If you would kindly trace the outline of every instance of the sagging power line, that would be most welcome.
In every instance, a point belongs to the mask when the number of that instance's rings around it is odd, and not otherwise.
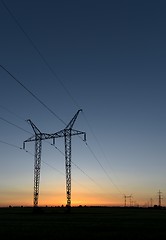
[[[18,27],[27,39],[31,45],[38,54],[42,60],[43,62],[51,73],[58,81],[67,94],[73,102],[77,107],[77,108],[81,108],[80,107],[73,96],[72,95],[68,89],[60,78],[51,66],[48,61],[43,54],[39,48],[32,39],[29,35],[25,30],[23,27],[9,8],[6,3],[2,0],[1,1],[4,7],[7,11]]]
[[[0,67],[7,73],[25,90],[34,98],[43,106],[52,114],[60,121],[64,124],[66,123],[53,111],[39,98],[38,98],[36,94],[35,94],[30,90],[19,80],[12,74],[10,74],[12,73],[8,71],[5,67],[0,64]]]
[[[0,117],[0,121],[1,120],[19,129],[27,133],[31,134],[31,132],[30,132],[15,124],[10,121],[9,121],[2,117]]]
[[[74,162],[71,159],[71,163],[82,173],[97,186],[101,188],[102,188],[99,183],[98,183],[81,168]],[[19,129],[32,135],[32,132],[30,132],[16,124],[4,118],[0,117],[0,121],[1,120]],[[52,146],[58,151],[65,157],[65,153],[61,150],[54,144],[53,144],[48,141],[46,141],[46,143]],[[0,142],[5,144],[8,145],[12,146],[19,149],[22,149],[22,147],[17,146],[13,144],[8,143],[0,140]],[[6,110],[15,116],[15,113],[3,107]],[[17,115],[18,118],[25,122],[26,121],[21,118],[21,117]],[[26,148],[26,152],[34,156],[34,154],[30,153]],[[45,162],[42,160],[43,163],[47,165],[49,165],[49,164]],[[58,171],[60,170],[55,169]]]
[[[1,0],[1,1],[3,5],[6,9],[12,18],[19,28],[23,33],[26,37],[35,50],[39,55],[47,67],[54,76],[60,83],[61,85],[64,89],[68,95],[72,100],[75,105],[78,106],[78,105],[73,97],[62,81],[58,76],[50,65],[47,60],[41,52],[40,50],[24,29],[12,12],[3,0]],[[17,79],[5,68],[1,65],[0,65],[10,76],[14,78],[17,82],[18,83],[27,91],[39,102],[51,113],[59,120],[64,124],[66,123],[53,111],[40,99],[31,91],[23,84]],[[103,170],[103,167],[101,163],[99,162],[100,165],[102,169],[107,176],[109,180],[111,179],[107,172],[106,173],[105,167]],[[96,142],[100,145],[98,141],[95,137]],[[93,132],[93,136],[95,136],[94,133]],[[101,148],[102,152],[104,151]],[[106,156],[103,153],[104,157]],[[100,146],[99,146],[100,148],[102,147]],[[120,192],[119,189],[118,191]],[[115,185],[114,183],[113,185]],[[111,181],[112,183],[112,180]]]
[[[66,125],[64,121],[53,111],[38,97],[31,91],[19,80],[4,67],[0,64],[0,67],[12,77],[18,84],[22,87],[32,96],[42,105],[52,114],[59,120],[64,124]],[[95,159],[96,159],[100,166],[103,171],[111,183],[113,184],[120,194],[122,194],[122,192],[120,190],[115,184],[108,173],[99,160],[96,156],[96,155],[91,148],[87,142],[86,143],[86,144],[89,150]]]
[[[58,81],[67,94],[73,102],[76,107],[79,108],[81,108],[80,107],[76,100],[73,96],[69,90],[65,85],[61,79],[53,68],[50,64],[46,57],[44,55],[39,47],[30,36],[23,26],[18,20],[16,16],[14,15],[12,11],[8,6],[3,0],[1,0],[1,2],[3,6],[6,10],[17,26],[21,31],[29,42],[33,48],[37,53],[45,65],[51,73]],[[65,124],[63,120],[54,112],[42,101],[34,94],[30,91],[29,93],[39,101],[42,105],[46,107],[49,112],[50,112],[57,118],[62,122]],[[105,159],[106,159],[105,155],[102,148],[101,147],[98,140],[91,129],[92,135],[93,135],[101,150]],[[105,167],[103,170],[103,167],[101,163],[99,163],[102,169],[108,178],[112,183],[112,180],[110,176],[105,169]],[[121,192],[117,186],[116,187],[120,193]],[[23,87],[27,90],[27,89],[24,85]],[[115,182],[113,185],[115,186]]]
[[[0,143],[7,145],[13,148],[20,149],[18,150],[23,150],[28,154],[34,157],[34,154],[28,150],[26,148],[26,150],[19,146],[12,143],[7,142],[2,140],[0,140]],[[41,163],[45,165],[55,171],[61,175],[65,176],[65,173],[56,168],[47,162],[43,160],[41,160]],[[71,177],[72,182],[74,182],[78,185],[82,187],[87,189],[90,192],[94,191],[93,190],[88,188],[86,185],[86,187],[82,184],[76,180],[72,178]],[[82,173],[85,173],[83,174],[90,178],[84,171],[75,164],[74,164]],[[98,185],[92,178],[91,181],[93,181],[98,187]],[[72,160],[71,162],[73,163]]]

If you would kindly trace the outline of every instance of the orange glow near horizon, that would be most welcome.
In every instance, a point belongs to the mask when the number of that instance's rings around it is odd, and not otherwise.
[[[95,194],[83,193],[77,193],[73,192],[71,199],[71,206],[80,206],[78,205],[87,206],[92,206],[90,205],[99,206],[105,206],[120,205],[124,204],[120,200],[120,199],[113,198],[109,199],[108,197]],[[12,192],[7,194],[2,198],[1,199],[0,207],[15,206],[33,206],[33,194],[28,192],[28,193],[25,192],[21,194],[22,193],[16,193]],[[65,206],[66,204],[66,198],[65,194],[61,192],[61,193],[56,194],[51,192],[41,192],[40,196],[39,197],[39,206]]]
[[[87,206],[124,206],[124,200],[115,199],[111,199],[111,201],[108,201],[108,199],[101,199],[97,197],[89,196],[90,197],[87,196],[86,200],[84,200],[81,198],[72,199],[71,204],[71,206],[80,206],[78,205]],[[33,206],[33,196],[30,197],[26,199],[22,199],[10,198],[7,200],[5,199],[1,199],[0,207],[17,206],[29,206],[29,207]],[[51,206],[66,206],[66,199],[63,198],[65,197],[59,197],[55,198],[54,196],[50,197],[49,195],[49,201],[48,198],[39,198],[39,204],[37,205],[45,207],[46,206],[50,207]],[[141,200],[136,203],[133,203],[132,206],[150,206],[150,202],[143,200],[139,199]],[[131,203],[127,202],[127,206],[130,206],[130,204]]]
[[[124,206],[124,196],[116,193],[112,191],[112,193],[108,192],[108,190],[103,192],[98,192],[93,187],[93,191],[88,191],[78,188],[74,187],[72,191],[71,202],[71,206],[80,206],[78,205],[87,206]],[[0,207],[17,206],[33,206],[33,192],[31,188],[24,189],[4,189],[1,196]],[[65,190],[61,188],[60,190],[54,191],[50,188],[50,189],[46,188],[42,188],[39,195],[39,206],[66,206],[66,197]],[[139,192],[133,196],[132,202],[132,206],[150,206],[150,196],[146,198],[144,195]],[[130,202],[128,198],[126,205],[130,207]],[[157,204],[157,200],[154,202],[153,200],[153,204]]]

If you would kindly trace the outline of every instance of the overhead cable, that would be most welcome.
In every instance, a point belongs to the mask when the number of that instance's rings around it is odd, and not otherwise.
[[[1,1],[3,5],[10,15],[19,28],[23,33],[26,37],[30,43],[39,55],[47,67],[54,76],[59,82],[64,89],[68,95],[72,100],[77,107],[79,106],[76,101],[70,93],[69,91],[66,87],[63,82],[58,76],[44,56],[37,46],[24,29],[12,12],[7,5],[7,4],[2,0]],[[27,91],[39,102],[50,112],[57,118],[62,122],[65,124],[65,122],[56,114],[42,101],[33,93],[26,87],[8,71],[1,65],[0,66],[7,72]],[[99,160],[96,159],[96,156],[89,147],[89,149],[94,156],[97,161],[107,176],[111,181],[112,183],[112,180],[105,169],[102,165]],[[93,135],[98,143],[99,143],[94,134]],[[89,146],[88,144],[87,146]],[[101,146],[100,147],[101,149]],[[103,153],[103,150],[102,151]]]
[[[60,121],[64,124],[66,125],[64,121],[53,111],[40,99],[35,95],[37,94],[35,94],[31,91],[19,80],[12,74],[3,66],[0,64],[0,67],[12,77],[18,84],[22,87],[32,96],[42,105],[51,113]]]
[[[27,33],[17,19],[7,5],[3,0],[1,0],[2,3],[5,8],[14,21],[22,32],[26,37],[35,50],[39,55],[44,63],[50,71],[59,82],[63,88],[66,92],[67,94],[71,99],[75,105],[79,108],[81,107],[77,104],[77,102],[76,101],[71,94],[64,84],[62,80],[59,78],[57,74],[53,69],[42,53],[32,39]]]
[[[21,130],[30,134],[32,134],[32,133],[26,130],[21,127],[20,127],[17,125],[9,121],[2,117],[0,117],[0,121],[1,120],[8,123],[9,124],[14,126]]]
[[[119,188],[117,186],[114,182],[110,176],[101,163],[98,159],[97,157],[87,142],[85,142],[86,145],[89,150],[93,156],[94,158],[98,163],[103,170],[105,174],[109,180],[111,182],[121,195],[123,195]]]

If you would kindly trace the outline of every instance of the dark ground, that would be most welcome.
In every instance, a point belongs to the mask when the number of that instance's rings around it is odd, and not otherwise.
[[[142,208],[131,208],[99,207],[85,207],[71,208],[71,214],[65,213],[65,208],[48,208],[42,208],[42,212],[34,213],[32,208],[11,207],[13,208],[0,208],[0,239],[41,239],[49,240],[70,239],[77,240],[86,239],[96,240],[99,239],[104,240],[108,239],[125,240],[151,240],[166,239],[166,209]]]

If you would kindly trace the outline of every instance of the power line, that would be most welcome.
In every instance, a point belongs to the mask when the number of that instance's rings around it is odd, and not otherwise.
[[[9,146],[19,149],[23,149],[22,148],[18,146],[11,143],[10,143],[0,140],[0,142],[6,145],[10,145]]]
[[[14,21],[26,37],[33,47],[37,52],[43,61],[51,72],[58,80],[61,84],[62,86],[73,101],[77,106],[79,106],[78,105],[75,100],[70,93],[61,80],[57,75],[46,59],[41,52],[37,46],[29,36],[26,32],[22,26],[16,18],[8,7],[4,2],[3,0],[1,0],[1,1],[3,5],[10,15]],[[27,91],[37,100],[45,107],[62,122],[65,124],[65,122],[60,118],[42,101],[24,85],[17,79],[5,68],[1,65],[0,66],[13,78]],[[79,167],[73,162],[72,162],[79,170],[91,179],[91,181],[95,181],[90,177]]]
[[[43,160],[41,160],[41,162],[48,166],[57,172],[64,176],[66,174],[62,172],[56,168],[49,164]],[[100,186],[102,188],[99,184],[95,182],[92,178],[87,175],[89,174],[87,174],[80,168],[72,161],[72,164],[76,166],[85,176],[86,174],[86,178],[87,177],[94,183],[98,186]],[[91,193],[93,190],[86,187],[74,179],[72,177],[72,181],[84,188],[90,191]],[[30,152],[26,150],[25,150],[26,152],[34,156],[35,155]],[[59,150],[58,147],[57,150]]]
[[[94,138],[99,147],[100,148],[103,155],[107,162],[109,163],[107,159],[104,151],[102,147],[100,142],[99,141],[92,128],[84,112],[82,112],[84,118],[92,134],[92,135]]]
[[[42,105],[51,113],[60,121],[64,124],[66,123],[53,111],[40,99],[31,91],[20,81],[12,74],[3,66],[0,64],[0,67],[12,77],[18,84],[22,87],[32,96]]]
[[[48,166],[57,172],[64,176],[66,174],[62,172],[56,168],[49,164],[43,160],[41,160],[41,162]],[[73,164],[85,175],[98,186],[100,186],[90,177],[80,168],[74,163],[72,161],[72,165]],[[93,191],[89,189],[74,179],[72,177],[72,181],[73,181],[77,184],[83,187],[84,188],[88,189],[89,191]],[[20,148],[21,149],[25,151],[31,155],[33,156],[35,155],[27,150]],[[59,151],[64,155],[64,153],[59,149],[55,146],[55,148]],[[11,144],[5,143],[9,145]],[[20,147],[15,146],[18,148]]]
[[[1,0],[1,1],[3,5],[10,15],[14,21],[26,37],[33,47],[37,52],[47,67],[54,76],[59,82],[66,92],[70,97],[76,106],[78,107],[78,105],[77,103],[66,87],[62,81],[55,72],[46,59],[37,46],[27,33],[19,22],[13,14],[12,12],[4,2],[3,0]],[[11,74],[4,68],[4,67],[0,66],[9,73],[22,87],[26,90],[38,101],[50,112],[57,118],[62,122],[65,124],[65,122],[60,118],[42,101],[33,93]],[[97,161],[107,176],[111,181],[113,183],[112,179],[110,177],[100,162],[96,157],[95,155],[90,148],[89,149],[94,156]],[[93,132],[93,137],[94,135],[95,139],[100,146],[101,149],[101,146],[98,141]],[[103,150],[102,151],[103,153]]]
[[[1,120],[13,126],[14,126],[19,129],[30,134],[32,133],[26,130],[21,127],[20,127],[17,125],[7,120],[2,117],[0,117]]]
[[[97,185],[98,185],[100,184],[96,183],[96,181],[91,177],[83,170],[75,163],[72,161],[71,161],[74,166],[78,168],[76,169],[78,169],[87,177],[94,183]],[[1,117],[0,118],[0,119],[17,128],[25,132],[32,134],[32,133],[26,130],[21,127],[20,127],[17,125]],[[56,146],[48,142],[47,143],[49,144],[53,146],[55,146],[53,147],[57,149],[55,150],[58,150],[64,157],[64,153]],[[19,148],[21,149],[22,148],[16,146],[14,147]],[[14,146],[14,145],[9,144],[12,146]],[[4,143],[6,142],[0,141]]]
[[[1,0],[2,3],[4,7],[12,18],[16,24],[28,40],[32,46],[39,55],[44,63],[53,75],[59,82],[63,88],[66,92],[67,94],[71,99],[75,105],[79,108],[80,108],[80,107],[67,88],[64,84],[62,80],[59,78],[57,74],[53,69],[42,53],[32,39],[27,33],[17,19],[9,8],[3,0]]]
[[[29,151],[22,148],[18,146],[8,142],[0,140],[0,143],[2,143],[9,146],[16,148],[20,150],[24,150],[24,151],[32,156],[34,156],[34,154]],[[49,164],[43,160],[42,159],[42,163],[43,163],[48,166],[52,169],[59,173],[59,174],[64,175],[66,174],[62,172],[56,168]],[[72,178],[72,181],[76,182],[77,184],[85,188],[87,188],[81,184]]]
[[[56,78],[60,83],[63,88],[64,88],[66,92],[70,97],[73,101],[76,106],[78,107],[78,105],[77,103],[66,87],[62,81],[55,72],[46,59],[39,49],[30,36],[29,36],[20,23],[9,8],[6,3],[2,0],[1,1],[2,3],[5,8],[9,14],[16,24],[26,37],[35,50],[39,55],[47,67],[50,71]],[[53,113],[54,116],[56,114],[38,98],[30,91],[19,81],[19,85],[20,84],[34,97],[52,113]],[[92,130],[88,122],[87,122],[96,141],[102,150],[100,143],[99,145],[99,142]],[[56,115],[56,116],[60,121],[64,123],[65,122],[61,119]],[[85,117],[86,121],[88,120]],[[102,151],[103,153],[103,150]]]
[[[65,124],[65,122],[54,113],[46,104],[42,101],[33,93],[26,87],[16,78],[5,68],[1,65],[0,66],[0,67],[6,71],[14,80],[18,83],[29,93],[39,102],[50,112],[62,122]],[[97,161],[104,172],[113,185],[117,188],[120,193],[122,194],[118,187],[117,187],[108,174],[105,169],[100,162],[90,147],[87,143],[86,141],[86,144],[92,154]]]
[[[95,185],[102,187],[91,177],[83,170],[75,163],[71,160],[71,163],[78,169],[87,177],[94,183],[97,184]],[[56,145],[50,144],[53,146],[64,156],[66,155],[60,150],[60,149],[55,146]]]
[[[58,169],[49,164],[43,160],[40,161],[45,164],[47,166],[54,170],[60,174],[64,176],[66,174],[64,173]],[[72,181],[79,185],[80,186],[90,191],[91,193],[93,190],[86,187],[74,179],[72,177]],[[26,152],[33,156],[34,156],[34,154],[26,150],[25,149]],[[79,169],[79,170],[83,172],[83,170]],[[78,165],[77,168],[79,168]],[[95,181],[94,183],[96,184]],[[86,176],[86,173],[85,174]],[[93,179],[92,180],[93,182]]]
[[[25,122],[25,120],[21,117],[16,114],[12,111],[5,107],[1,105],[0,104],[0,108],[1,108],[14,116],[21,120]]]
[[[114,186],[118,191],[121,195],[122,193],[115,183],[114,183],[112,179],[105,169],[101,163],[98,159],[97,157],[87,142],[85,142],[86,145],[89,150],[93,156],[94,158],[98,163],[102,169],[109,180]]]
[[[94,152],[93,151],[92,149],[87,142],[87,140],[85,143],[91,153],[96,161],[97,161],[103,171],[109,180],[114,186],[118,191],[121,195],[122,193],[119,188],[114,182],[110,176],[101,163]],[[84,112],[82,112],[85,120],[86,120],[86,122],[92,134],[92,135],[96,141],[105,159],[107,160],[107,159],[103,150],[99,141],[94,133],[90,124],[88,121]]]
[[[16,148],[20,150],[24,150],[24,151],[32,156],[34,156],[34,154],[27,150],[23,149],[23,148],[8,142],[0,140],[0,143],[2,143],[9,146]],[[42,159],[42,163],[43,163],[53,169],[57,172],[58,172],[62,175],[66,175],[65,174],[56,168],[49,164],[43,160]],[[76,182],[75,179],[74,181]]]
[[[102,169],[108,178],[111,182],[116,188],[119,192],[120,193],[122,194],[118,187],[117,187],[113,181],[110,177],[109,175],[98,159],[94,152],[92,150],[87,142],[86,143],[85,141],[86,145],[90,151],[93,156],[99,164]],[[93,182],[99,186],[99,184],[95,183],[97,182],[92,179],[94,178],[92,178],[84,171],[72,161],[71,161],[73,165],[74,165],[85,175]],[[0,118],[0,119],[22,130],[31,134],[31,133],[15,124],[12,123],[5,119],[1,117]],[[7,71],[12,77],[14,77],[15,80],[17,80],[16,78]],[[61,150],[60,150],[55,146],[55,148],[59,150],[59,153],[60,152],[62,153]],[[24,86],[19,80],[19,82],[21,85],[22,86],[24,87]],[[27,90],[25,86],[25,89],[29,92],[31,93],[28,89]],[[33,93],[31,94],[34,96],[36,96]],[[6,69],[5,70],[6,72]],[[45,104],[44,105],[45,107]]]
[[[0,140],[0,143],[2,143],[11,147],[18,148],[16,149],[23,150],[28,154],[32,156],[34,156],[34,154],[29,151],[22,148],[18,146],[8,142]],[[60,174],[64,176],[66,174],[64,173],[58,169],[54,167],[50,164],[46,162],[43,160],[41,160],[42,163],[54,170]],[[84,188],[90,191],[90,192],[93,190],[89,189],[74,179],[72,177],[72,181]],[[83,170],[81,170],[77,165],[77,168],[79,168],[79,170],[83,172]],[[76,166],[76,164],[74,165]],[[86,176],[86,173],[85,174]]]
[[[94,183],[97,185],[98,185],[100,184],[96,183],[96,181],[91,177],[83,170],[75,163],[72,161],[71,161],[74,166],[78,168],[76,169],[78,169],[87,177]],[[1,117],[0,118],[0,119],[9,124],[21,130],[30,134],[32,134],[32,133],[15,124]],[[53,146],[54,146],[54,148],[60,152],[64,157],[66,155],[56,146],[47,141],[47,143]],[[14,145],[6,143],[6,142],[1,141],[1,142],[9,145],[14,146],[17,148],[22,149],[21,147],[18,147]],[[26,151],[28,152],[27,149]]]

